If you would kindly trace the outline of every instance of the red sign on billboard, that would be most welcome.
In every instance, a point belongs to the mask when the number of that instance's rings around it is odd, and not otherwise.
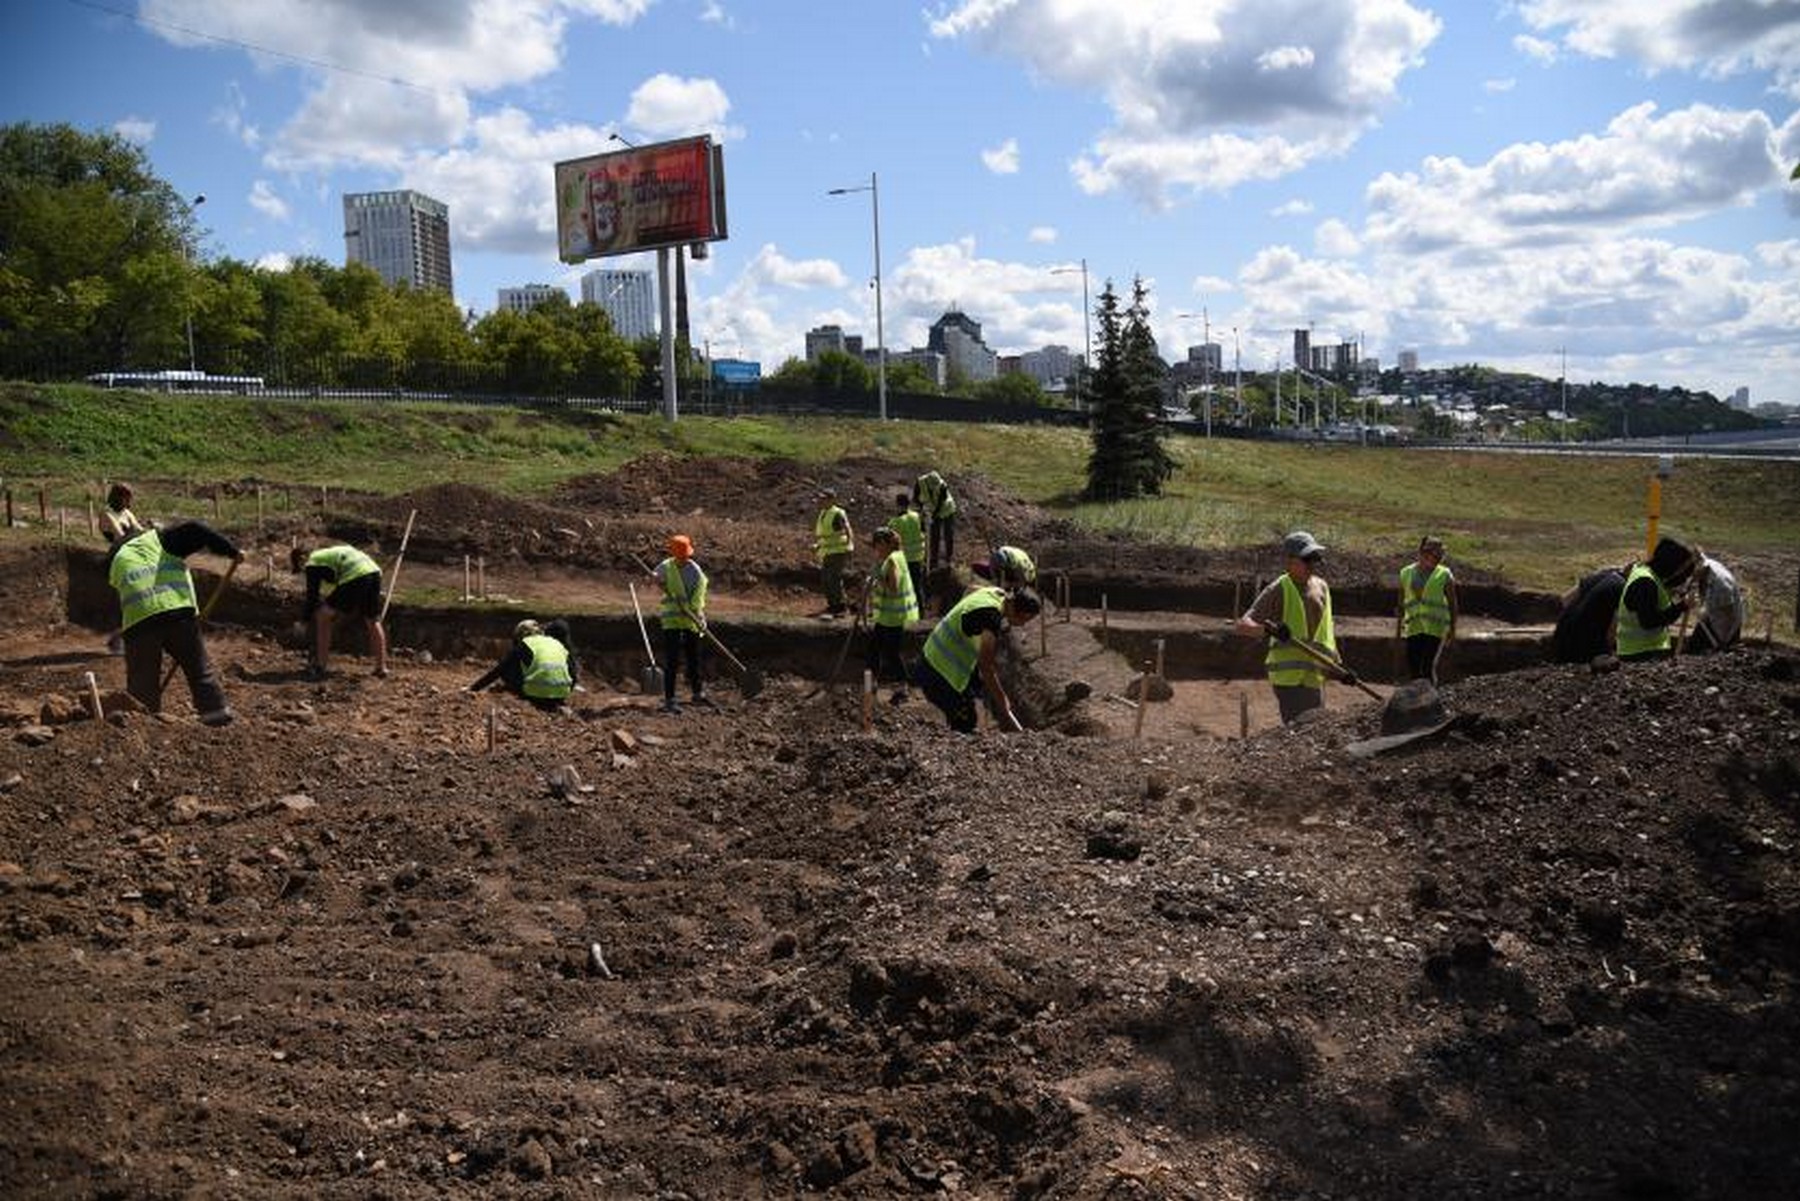
[[[722,153],[708,135],[649,145],[555,164],[559,257],[566,263],[657,248],[725,238]]]

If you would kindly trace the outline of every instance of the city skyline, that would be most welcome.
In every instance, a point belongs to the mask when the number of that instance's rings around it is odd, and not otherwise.
[[[342,194],[413,189],[448,204],[457,303],[484,313],[503,287],[546,281],[574,292],[585,270],[653,268],[645,255],[563,266],[554,255],[552,163],[704,131],[724,146],[731,236],[688,267],[693,342],[774,367],[800,353],[806,330],[832,323],[874,339],[872,182],[878,176],[887,346],[925,346],[931,322],[949,308],[978,315],[989,346],[1006,356],[1057,344],[1084,350],[1084,297],[1146,277],[1156,338],[1169,358],[1209,340],[1259,372],[1291,356],[1295,328],[1320,345],[1354,343],[1387,366],[1411,349],[1427,364],[1475,362],[1551,376],[1676,386],[1800,402],[1800,186],[1787,178],[1800,153],[1800,5],[1761,5],[1761,21],[1731,24],[1723,7],[1690,0],[1632,7],[1594,0],[1510,0],[1452,5],[1415,0],[1117,0],[945,0],[927,5],[755,6],[719,0],[548,0],[533,6],[232,5],[219,0],[52,0],[0,15],[11,92],[6,118],[115,130],[143,147],[154,169],[184,196],[205,192],[203,251],[279,268],[302,254],[342,262]]]

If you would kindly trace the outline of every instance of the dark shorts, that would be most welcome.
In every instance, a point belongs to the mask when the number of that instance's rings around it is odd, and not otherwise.
[[[373,573],[358,578],[337,588],[324,602],[334,613],[374,620],[379,617],[381,606],[381,574]]]

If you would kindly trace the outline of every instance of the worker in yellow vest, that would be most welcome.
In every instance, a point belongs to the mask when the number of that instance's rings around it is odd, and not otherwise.
[[[915,594],[922,602],[925,594],[926,548],[924,528],[920,513],[907,493],[901,492],[895,495],[896,515],[889,520],[889,526],[898,533]]]
[[[1674,652],[1671,629],[1688,609],[1687,601],[1674,595],[1689,582],[1697,562],[1694,551],[1676,539],[1665,536],[1658,540],[1648,561],[1633,564],[1627,575],[1616,613],[1615,653],[1621,661],[1641,661],[1670,656]]]
[[[955,520],[958,507],[946,480],[934,469],[920,475],[915,483],[913,495],[929,531],[928,569],[954,562]]]
[[[1028,586],[1035,587],[1037,580],[1037,569],[1031,556],[1021,548],[1008,545],[1002,545],[994,548],[987,560],[974,563],[972,569],[975,575],[1009,589]]]
[[[823,488],[816,494],[821,506],[815,520],[814,550],[820,567],[821,583],[827,606],[819,616],[836,618],[848,611],[844,581],[849,570],[854,549],[854,538],[847,512],[838,504],[835,489]]]
[[[705,694],[702,673],[703,631],[705,626],[709,579],[695,558],[694,543],[688,535],[676,534],[667,539],[667,555],[652,572],[661,585],[662,595],[659,615],[663,638],[663,712],[678,715],[681,710],[675,696],[678,669],[685,657],[691,704],[708,708],[713,704]]]
[[[524,619],[514,627],[512,645],[500,662],[468,687],[469,692],[479,692],[497,682],[538,708],[547,711],[561,710],[574,689],[579,669],[570,649],[571,633],[566,621],[555,619],[541,624],[533,619]]]
[[[1438,664],[1443,650],[1454,639],[1458,614],[1457,594],[1453,574],[1443,561],[1445,549],[1442,539],[1428,535],[1421,539],[1415,561],[1401,569],[1399,579],[1400,591],[1396,619],[1396,637],[1403,641],[1408,679],[1427,679],[1436,685]]]
[[[1285,571],[1259,593],[1248,610],[1238,620],[1234,629],[1242,636],[1270,640],[1264,659],[1266,673],[1274,690],[1283,723],[1291,723],[1308,711],[1323,707],[1325,668],[1297,644],[1297,639],[1335,663],[1337,656],[1329,585],[1319,573],[1325,549],[1308,531],[1296,530],[1284,538]],[[1340,670],[1339,677],[1354,684],[1354,674]]]
[[[312,659],[306,673],[309,680],[323,680],[328,672],[334,620],[339,615],[362,619],[375,662],[374,675],[384,678],[388,673],[388,645],[381,618],[382,602],[382,570],[371,556],[352,546],[340,544],[314,548],[303,544],[292,547],[290,561],[293,571],[305,574],[306,594],[302,622],[313,627]]]
[[[1029,588],[1008,592],[992,585],[971,589],[938,623],[926,641],[917,679],[927,698],[944,712],[951,730],[974,734],[978,724],[976,698],[984,692],[996,718],[1005,729],[1023,730],[998,674],[998,648],[1007,627],[1023,627],[1039,614],[1041,602]]]
[[[921,614],[898,533],[890,527],[879,527],[870,535],[876,562],[870,578],[869,602],[871,635],[865,663],[878,682],[895,682],[897,687],[890,697],[891,703],[900,704],[906,700],[908,675],[903,655],[906,630]]]
[[[108,580],[120,598],[128,693],[153,713],[160,712],[162,660],[165,651],[182,669],[201,722],[212,727],[231,723],[233,717],[200,633],[195,588],[184,559],[202,549],[240,563],[244,554],[229,540],[199,521],[188,521],[162,531],[151,527],[114,543],[108,563]]]

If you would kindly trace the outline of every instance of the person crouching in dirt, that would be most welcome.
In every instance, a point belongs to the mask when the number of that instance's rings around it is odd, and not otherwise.
[[[919,511],[905,491],[895,495],[896,514],[887,523],[898,534],[911,579],[915,595],[922,600],[925,594],[926,550],[924,528]]]
[[[312,657],[306,673],[309,680],[324,680],[328,671],[334,618],[339,615],[362,618],[375,662],[374,674],[381,678],[388,674],[387,638],[380,618],[382,605],[382,571],[374,559],[355,547],[339,544],[312,549],[304,545],[294,546],[290,555],[292,571],[305,573],[306,595],[302,621],[313,628]]]
[[[898,533],[889,527],[879,527],[871,536],[876,562],[871,578],[868,603],[871,607],[871,635],[866,657],[866,665],[878,683],[892,681],[898,684],[890,698],[892,703],[901,704],[906,700],[908,674],[902,651],[908,624],[919,619],[920,609]]]
[[[985,692],[992,711],[1004,729],[1023,730],[999,677],[997,652],[1005,629],[1023,627],[1040,613],[1041,603],[1035,592],[1025,588],[1009,592],[993,585],[973,588],[950,609],[928,636],[916,677],[927,699],[945,713],[950,729],[960,733],[975,733],[978,724],[976,698]]]
[[[1330,588],[1319,572],[1325,549],[1306,531],[1293,531],[1283,540],[1286,570],[1263,589],[1233,627],[1240,636],[1270,639],[1264,661],[1266,673],[1274,690],[1283,724],[1292,723],[1306,712],[1323,707],[1325,668],[1299,641],[1333,661],[1337,659]],[[1354,682],[1354,675],[1342,673],[1347,682]]]
[[[1641,662],[1673,655],[1672,627],[1689,610],[1687,600],[1673,595],[1691,579],[1697,561],[1692,549],[1670,537],[1659,538],[1648,561],[1634,564],[1628,573],[1616,613],[1615,654],[1622,662]]]
[[[134,495],[131,486],[118,481],[110,487],[106,499],[106,507],[100,518],[100,531],[108,545],[114,547],[126,540],[143,532],[146,528],[130,508]],[[106,646],[108,654],[119,655],[124,653],[121,629],[114,629],[109,635]]]
[[[685,659],[691,704],[710,707],[711,701],[705,696],[702,675],[703,635],[709,578],[695,559],[692,540],[685,534],[676,534],[669,539],[667,545],[668,556],[657,565],[653,573],[661,584],[662,596],[659,616],[663,637],[663,711],[672,715],[681,712],[675,694],[678,665]]]
[[[526,619],[515,625],[512,644],[507,653],[492,669],[468,686],[468,692],[479,692],[499,681],[508,691],[545,711],[560,711],[574,689],[579,670],[570,648],[570,631],[566,621],[555,619],[541,625],[536,620]]]
[[[819,616],[836,618],[848,611],[845,593],[845,578],[850,568],[854,549],[854,537],[847,513],[837,501],[835,489],[823,488],[816,493],[820,508],[815,518],[814,544],[815,554],[820,570],[821,586],[827,605]]]
[[[166,530],[148,529],[114,544],[108,564],[108,581],[120,596],[128,693],[153,713],[160,712],[162,659],[165,650],[183,671],[201,722],[212,727],[229,724],[234,719],[200,633],[194,584],[184,560],[201,549],[240,563],[244,555],[232,542],[200,521],[185,521]]]
[[[1684,649],[1684,653],[1704,653],[1726,649],[1736,644],[1741,637],[1746,611],[1742,590],[1734,576],[1723,564],[1701,551],[1695,578],[1702,612]]]
[[[1603,567],[1588,574],[1560,598],[1559,614],[1552,635],[1552,661],[1560,663],[1584,664],[1611,653],[1613,620],[1624,588],[1627,568]]]
[[[1014,546],[1003,545],[994,548],[988,559],[971,564],[971,569],[976,576],[1008,589],[1037,586],[1037,571],[1034,562],[1028,553]]]
[[[1426,679],[1436,685],[1438,661],[1442,652],[1454,638],[1458,612],[1455,580],[1449,568],[1444,565],[1444,542],[1433,535],[1421,538],[1415,561],[1400,570],[1396,636],[1404,645],[1407,679]]]

